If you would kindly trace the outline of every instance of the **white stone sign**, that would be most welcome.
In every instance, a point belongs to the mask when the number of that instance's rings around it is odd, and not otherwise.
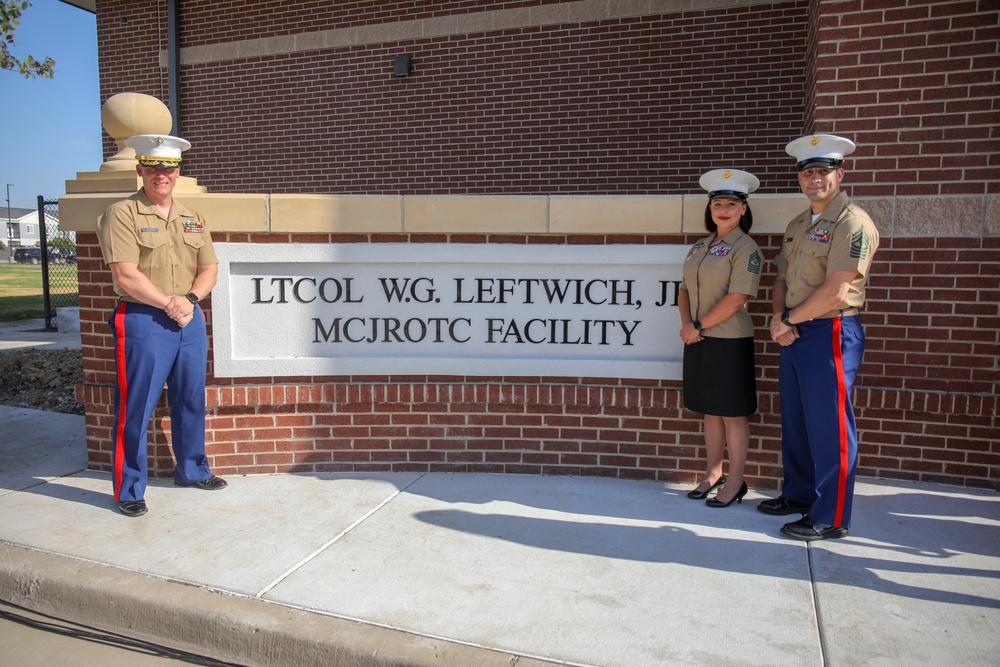
[[[212,298],[216,377],[359,375],[390,376],[409,375],[602,377],[680,380],[683,346],[678,335],[677,291],[687,247],[672,245],[573,245],[413,244],[215,244],[220,261],[219,279]]]

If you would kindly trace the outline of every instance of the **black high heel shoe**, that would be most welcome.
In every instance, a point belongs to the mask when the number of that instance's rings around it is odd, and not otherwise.
[[[712,484],[710,488],[704,491],[693,490],[687,493],[687,498],[698,500],[705,499],[711,491],[725,484],[726,478],[723,473],[716,482]]]
[[[705,505],[715,508],[722,508],[729,507],[734,501],[741,505],[742,499],[748,492],[748,486],[744,481],[739,491],[732,499],[727,502],[718,501],[717,496],[707,500]]]

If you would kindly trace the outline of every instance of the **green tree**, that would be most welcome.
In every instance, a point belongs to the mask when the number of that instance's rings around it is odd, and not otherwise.
[[[63,253],[72,253],[76,251],[76,244],[69,238],[61,236],[57,236],[57,237],[49,239],[48,243],[49,249],[54,248]]]
[[[31,3],[27,0],[0,0],[0,47],[0,70],[6,70],[19,71],[26,79],[38,76],[48,79],[53,78],[55,61],[47,56],[43,62],[36,61],[31,55],[25,56],[23,61],[11,54],[10,50],[14,45],[14,33],[20,21],[21,14]]]

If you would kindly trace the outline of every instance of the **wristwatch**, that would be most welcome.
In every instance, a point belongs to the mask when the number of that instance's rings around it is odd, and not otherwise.
[[[701,332],[703,328],[700,319],[696,319],[698,320],[694,320],[692,324],[697,331]]]
[[[193,305],[197,305],[200,299],[197,295],[190,291],[186,296],[187,300]]]
[[[790,322],[790,314],[791,310],[787,308],[784,311],[781,321],[785,326],[791,327],[796,326]]]

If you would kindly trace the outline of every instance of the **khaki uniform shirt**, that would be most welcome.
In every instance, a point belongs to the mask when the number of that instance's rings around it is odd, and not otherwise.
[[[722,239],[717,239],[714,235],[698,241],[693,245],[684,262],[682,286],[688,293],[692,320],[701,319],[724,297],[731,293],[755,296],[758,290],[762,263],[762,258],[757,244],[737,226]],[[703,330],[703,335],[716,338],[744,338],[753,336],[753,325],[745,306],[724,321]]]
[[[201,215],[176,200],[172,201],[169,220],[164,220],[141,188],[136,194],[111,206],[100,219],[96,228],[105,263],[119,262],[137,264],[138,270],[150,280],[154,286],[166,295],[183,295],[188,293],[194,281],[198,267],[218,263],[210,234]],[[115,291],[126,301],[137,301],[115,284]]]
[[[811,210],[807,210],[789,223],[776,263],[778,271],[786,276],[785,308],[793,308],[799,305],[823,283],[829,273],[850,269],[858,272],[851,284],[847,296],[836,309],[818,318],[837,317],[842,310],[864,306],[865,284],[874,255],[879,243],[879,234],[869,215],[851,201],[842,191],[813,223]]]

